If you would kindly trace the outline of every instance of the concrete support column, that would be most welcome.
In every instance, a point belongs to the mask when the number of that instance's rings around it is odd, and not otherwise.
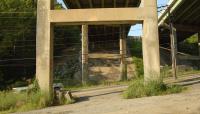
[[[49,18],[49,12],[51,8],[51,0],[38,0],[37,7],[37,23],[36,48],[36,77],[41,90],[45,92],[52,93],[53,77],[53,35],[53,25],[50,23]],[[50,93],[49,95],[51,95]]]
[[[127,80],[127,70],[126,55],[126,51],[127,53],[126,46],[126,35],[125,26],[121,25],[120,28],[120,53],[121,57],[120,70],[120,80],[121,80],[124,81],[122,80]]]
[[[151,17],[147,17],[144,21],[143,24],[143,36],[142,41],[143,53],[144,71],[144,78],[145,82],[147,82],[151,80],[158,80],[160,77],[160,61],[159,46],[158,29],[158,21],[157,8],[157,4],[156,0],[143,0],[144,4],[144,7],[149,7],[154,10],[149,11],[150,14],[151,12]]]
[[[88,25],[82,25],[82,83],[83,85],[87,84],[89,76],[87,75],[89,75],[88,72]]]
[[[198,34],[198,43],[199,53],[199,57],[200,55],[200,31]]]

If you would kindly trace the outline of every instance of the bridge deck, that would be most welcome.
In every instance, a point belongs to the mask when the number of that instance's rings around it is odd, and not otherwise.
[[[196,33],[200,32],[200,11],[200,0],[173,0],[169,6],[171,7],[171,11],[173,22],[177,30],[177,34],[178,40],[179,42],[192,35]],[[165,42],[169,42],[169,31],[162,27],[163,22],[164,23],[168,23],[169,18],[167,9],[161,15],[159,18],[160,37],[160,41],[163,43]]]
[[[126,7],[138,7],[140,3],[141,0],[64,0],[65,3],[69,10],[70,9],[75,9],[90,8],[113,8],[117,7],[115,8]]]
[[[66,5],[68,9],[78,9],[101,8],[117,8],[134,7],[139,7],[141,0],[64,0],[65,4]],[[108,40],[106,39],[113,40],[118,40],[119,38],[119,25],[111,25],[103,26],[105,25],[91,26],[93,25],[89,26],[89,40],[90,42],[103,41]],[[129,30],[131,26],[132,25],[126,25],[126,34],[128,34]]]

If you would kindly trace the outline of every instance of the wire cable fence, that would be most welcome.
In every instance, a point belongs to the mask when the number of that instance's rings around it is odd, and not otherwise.
[[[5,50],[10,55],[6,57],[0,56],[0,69],[2,68],[6,69],[13,68],[22,68],[26,76],[27,71],[26,71],[28,67],[32,67],[35,71],[36,63],[36,38],[35,40],[36,34],[36,26],[37,12],[26,12],[20,11],[22,12],[0,12],[0,19],[1,23],[8,26],[0,26],[0,50]],[[80,59],[82,55],[81,52],[81,38],[80,27],[78,27],[79,32],[70,30],[72,28],[58,27],[56,26],[54,31],[59,33],[55,35],[54,42],[55,40],[54,47],[54,61],[56,66],[61,66],[66,65],[67,61],[71,60],[71,58],[75,58],[75,62],[80,65],[81,61]],[[115,54],[113,55],[107,55],[106,58],[111,58],[115,57],[116,62],[118,67],[120,63],[119,44],[119,39],[113,38],[115,39],[106,40],[103,38],[110,37],[118,37],[122,32],[114,28],[114,32],[107,32],[103,33],[96,31],[89,33],[88,38],[89,36],[89,50],[92,50],[93,45],[101,49],[96,51],[104,53]],[[134,30],[126,30],[125,33],[140,31],[143,29],[136,29]],[[99,26],[89,26],[89,29],[97,29]],[[6,40],[4,40],[4,36],[13,37]],[[67,33],[70,32],[70,34],[59,35],[61,33]],[[133,49],[131,47],[127,47],[127,50]],[[68,51],[64,54],[62,54],[64,50]],[[163,5],[162,7],[158,7],[158,9],[165,7]],[[89,51],[89,55],[94,53]],[[120,73],[110,73],[117,75]],[[75,39],[79,39],[74,42],[72,41]],[[135,72],[130,70],[129,70],[129,72]],[[100,50],[104,47],[105,49]],[[90,61],[92,59],[89,59],[89,63]],[[76,34],[75,36],[72,34]],[[76,67],[76,65],[73,66]],[[113,27],[116,28],[118,27]]]

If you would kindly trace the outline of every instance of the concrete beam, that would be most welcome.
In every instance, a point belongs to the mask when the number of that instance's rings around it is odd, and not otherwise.
[[[53,1],[49,0],[38,0],[37,13],[37,24],[36,43],[36,77],[41,90],[46,92],[51,93],[53,88],[53,35],[53,26],[54,25],[50,24],[49,17],[49,12],[52,7],[51,2]]]
[[[157,9],[157,0],[142,0],[144,8],[145,7],[153,7]]]
[[[193,55],[188,56],[178,55],[178,57],[177,55],[178,59],[183,60],[196,60],[194,61],[200,60],[200,57],[198,56],[191,56]]]
[[[66,0],[63,0],[64,3],[68,10],[69,9],[70,9],[69,5],[68,5]]]
[[[121,59],[121,55],[119,54],[111,54],[107,53],[109,54],[99,53],[91,53],[93,54],[89,54],[89,59],[100,59],[98,58],[103,59]]]
[[[153,17],[154,18],[149,18],[144,20],[143,25],[143,36],[142,40],[143,54],[144,72],[144,78],[145,82],[147,82],[151,80],[159,80],[160,78],[160,63],[159,46],[158,29],[158,18],[156,0],[145,0],[144,2],[144,6],[147,7],[152,7],[153,9],[149,12]]]
[[[190,20],[190,19],[195,17],[191,16],[194,15],[196,13],[197,15],[198,11],[199,13],[200,7],[198,7],[194,9],[189,13],[191,14],[186,14],[188,15],[184,16],[184,18],[180,18],[182,19],[178,22],[180,23],[184,23],[186,20]]]
[[[195,23],[199,21],[198,19],[200,16],[200,15],[196,15],[194,16],[187,22],[191,23]]]
[[[174,26],[177,30],[178,31],[192,32],[197,32],[197,34],[200,30],[200,27],[199,26],[189,25],[175,24],[174,25]]]
[[[176,21],[181,18],[183,17],[184,18],[183,16],[189,9],[193,7],[193,5],[194,5],[200,0],[192,0],[194,1],[190,4],[188,4],[188,6],[186,8],[182,10],[180,14],[175,17],[174,21]]]
[[[171,2],[169,6],[170,6],[170,13],[174,12],[176,8],[180,6],[185,0],[175,0]],[[159,24],[158,23],[159,27],[161,25],[164,23],[165,23],[165,22],[168,18],[169,17],[168,12],[168,10],[166,10],[162,13],[161,14],[159,17],[159,22],[158,20]]]
[[[54,23],[60,24],[73,25],[90,24],[94,25],[101,24],[133,24],[137,22],[138,23],[142,23],[143,20],[148,18],[157,19],[157,17],[152,16],[152,14],[155,8],[98,8],[94,9],[82,9],[64,10],[51,10],[50,13],[50,21]],[[148,12],[149,10],[150,12],[150,13]]]

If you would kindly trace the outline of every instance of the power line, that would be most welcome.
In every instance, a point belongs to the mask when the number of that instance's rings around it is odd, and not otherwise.
[[[34,60],[37,58],[20,58],[22,59],[19,58],[17,59],[8,59],[0,60],[0,62],[4,62],[13,61],[17,61],[30,60]],[[66,55],[58,56],[54,56],[55,60],[57,58],[70,57],[82,55],[79,53],[75,54]],[[110,53],[114,53],[119,52],[121,51],[118,49],[110,51],[107,50],[102,52]],[[134,48],[126,48],[129,49],[136,49]],[[117,48],[115,47],[110,47],[113,48]]]
[[[157,9],[164,8],[165,8],[169,6],[170,5],[163,5],[156,8],[159,8]]]
[[[16,61],[29,60],[35,60],[35,58],[26,58],[22,59],[14,59],[0,60],[0,62]],[[110,35],[122,33],[123,32],[111,32],[113,33],[96,34],[88,35],[91,36],[101,36]],[[17,14],[24,13],[22,14],[31,13],[35,13],[33,12],[0,12],[0,14],[12,13]],[[36,19],[36,17],[0,17],[1,18],[11,18],[15,19],[17,18],[21,19],[26,18],[32,18]],[[105,43],[110,41],[97,41],[95,42],[91,42],[94,44],[98,43],[99,44],[105,44]],[[57,56],[54,58],[68,57],[73,56],[75,55],[69,55],[65,56]],[[30,46],[34,47],[36,45],[25,45],[23,46],[14,46],[17,47],[21,47],[26,48],[24,47]],[[136,30],[130,30],[125,32],[135,31],[138,31],[142,29],[138,29]],[[80,43],[68,43],[72,45],[77,44],[82,44]],[[16,31],[14,30],[3,30],[4,32],[7,31]],[[59,30],[67,30],[65,29],[56,29]],[[73,36],[74,39],[76,37],[77,39],[77,36]],[[31,43],[33,40],[30,40]],[[113,40],[111,41],[110,42],[114,42]],[[69,38],[68,36],[66,39]],[[88,27],[91,28],[93,27]],[[15,30],[18,31],[20,30]],[[34,31],[36,30],[31,30]],[[120,40],[115,40],[118,41]],[[118,51],[120,50],[115,50]],[[109,51],[112,52],[114,51]],[[162,7],[164,7],[163,5]],[[96,28],[95,26],[94,28]],[[27,30],[26,28],[25,30]],[[56,43],[55,45],[57,45]],[[78,55],[80,55],[79,53]]]
[[[1,17],[0,15],[0,19],[11,19],[9,18],[15,19],[19,19],[17,18],[22,19],[28,18],[31,19],[36,19],[36,17]]]

